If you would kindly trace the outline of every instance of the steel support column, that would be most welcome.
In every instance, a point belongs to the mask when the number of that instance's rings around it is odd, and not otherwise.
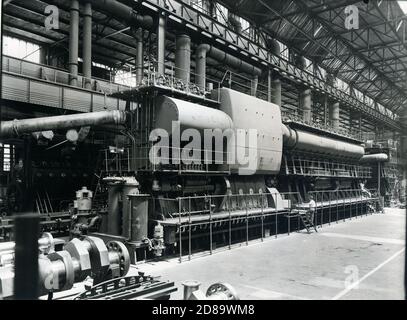
[[[83,66],[84,84],[85,88],[90,89],[92,84],[91,80],[92,74],[92,7],[91,3],[87,2],[84,4],[84,8],[83,15],[84,15],[83,22]]]
[[[79,2],[76,0],[72,0],[70,8],[70,25],[69,48],[69,65],[70,81],[70,85],[77,86],[78,66],[78,56],[79,34]]]

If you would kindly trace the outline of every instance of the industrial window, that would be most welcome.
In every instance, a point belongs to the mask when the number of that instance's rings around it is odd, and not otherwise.
[[[281,57],[285,59],[286,60],[290,59],[289,58],[289,51],[288,47],[284,44],[278,41],[278,42],[280,45]]]
[[[40,46],[30,42],[16,38],[12,37],[4,36],[3,39],[3,54],[14,57],[20,59],[30,61],[36,63],[40,63]]]
[[[338,89],[339,89],[345,92],[349,93],[349,84],[340,79],[336,79],[337,81],[337,85]]]
[[[208,2],[205,0],[190,0],[190,5],[195,8],[207,14],[209,14],[208,6]]]
[[[220,4],[218,2],[216,5],[216,17],[219,22],[226,25],[228,21],[228,9]]]

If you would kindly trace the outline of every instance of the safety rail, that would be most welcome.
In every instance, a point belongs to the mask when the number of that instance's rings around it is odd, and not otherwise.
[[[340,135],[349,138],[356,140],[362,140],[362,134],[358,130],[350,128],[346,129],[341,128],[337,129],[333,129],[329,121],[325,124],[321,122],[312,121],[312,123],[308,123],[304,121],[303,116],[301,110],[297,110],[296,112],[286,110],[282,110],[282,121],[286,123],[292,122],[307,126],[311,126],[311,127],[319,129]],[[314,117],[312,114],[312,118]]]
[[[356,178],[367,179],[372,177],[372,167],[357,165],[329,161],[310,159],[303,159],[299,157],[291,156],[290,157],[284,156],[281,172],[287,175],[313,176],[336,177],[341,177]]]
[[[77,80],[77,85],[75,86],[70,85],[70,81],[74,76],[66,71],[55,67],[40,64],[25,60],[3,55],[2,67],[2,71],[14,74],[21,75],[38,79],[53,83],[65,85],[84,89],[88,88],[89,90],[103,93],[108,95],[126,90],[127,86],[112,82],[114,81],[94,77],[90,78],[87,78],[82,75],[75,76]]]
[[[196,84],[197,78],[202,76],[187,70],[177,67],[172,64],[161,64],[157,62],[148,62],[145,67],[141,76],[138,74],[139,70],[130,69],[125,75],[115,80],[126,84],[127,88],[116,95],[121,95],[136,90],[140,90],[151,87],[168,91],[172,93],[176,93],[210,101],[219,102],[220,97],[218,94],[216,100],[213,100],[210,94],[213,90],[219,90],[221,86],[221,83],[209,77],[205,77],[205,88],[202,88]],[[175,76],[177,72],[183,73],[187,73],[187,80],[178,78]],[[160,68],[164,70],[164,74],[159,72]]]
[[[163,171],[183,173],[208,173],[219,174],[230,173],[230,166],[227,161],[229,152],[199,149],[188,150],[176,147],[154,146],[150,147],[138,147],[134,149],[126,148],[120,149],[113,147],[109,149],[101,150],[104,154],[104,161],[103,168],[104,174],[121,174],[138,171]],[[167,154],[164,153],[167,149]]]
[[[243,241],[248,245],[251,240],[259,239],[263,240],[271,236],[277,238],[279,234],[302,230],[303,226],[300,222],[299,211],[309,209],[309,203],[304,202],[301,195],[297,192],[280,193],[275,191],[270,193],[217,195],[180,197],[176,198],[155,198],[154,206],[159,205],[166,219],[158,221],[162,225],[175,227],[179,258],[182,263],[185,250],[182,246],[186,244],[189,261],[192,255],[192,239],[198,237],[204,237],[196,232],[203,229],[207,231],[209,255],[215,251],[218,244],[214,239],[219,233],[227,234],[225,246],[230,250],[235,244],[240,246],[242,241],[233,241],[232,233],[240,232],[240,236],[246,237]],[[379,207],[379,199],[375,196],[378,190],[356,189],[347,189],[343,190],[310,191],[307,196],[313,196],[316,202],[315,225],[321,228],[325,224],[337,223],[341,220],[352,219],[364,215],[373,214]],[[227,230],[219,230],[219,226],[226,226]],[[158,211],[155,206],[153,211]],[[253,229],[258,228],[257,233]]]

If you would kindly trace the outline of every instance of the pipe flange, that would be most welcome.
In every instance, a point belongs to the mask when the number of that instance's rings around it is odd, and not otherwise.
[[[130,267],[130,256],[129,252],[127,248],[122,242],[116,241],[111,241],[106,244],[106,245],[108,249],[108,252],[113,252],[117,254],[119,258],[120,276],[121,277],[125,276],[128,272]]]
[[[227,300],[239,300],[238,294],[235,290],[230,284],[226,283],[216,283],[212,285],[207,289],[206,295],[208,298],[212,296],[220,293],[225,295],[227,298]]]

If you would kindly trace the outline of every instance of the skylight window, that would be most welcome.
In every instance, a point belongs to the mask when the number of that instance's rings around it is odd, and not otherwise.
[[[398,3],[401,9],[406,16],[407,14],[407,1],[405,0],[399,0]]]

